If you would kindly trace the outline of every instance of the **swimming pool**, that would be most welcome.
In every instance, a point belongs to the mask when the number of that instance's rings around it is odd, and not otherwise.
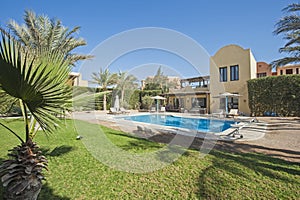
[[[183,128],[200,131],[201,132],[221,132],[231,127],[231,124],[235,123],[234,121],[222,120],[213,119],[201,118],[192,118],[175,116],[171,115],[149,114],[145,115],[139,115],[122,117],[123,119],[128,120],[152,124],[167,126],[174,127]]]

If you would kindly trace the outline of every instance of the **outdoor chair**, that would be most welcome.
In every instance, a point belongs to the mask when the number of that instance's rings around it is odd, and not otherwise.
[[[227,117],[232,117],[239,116],[238,111],[238,109],[231,109],[229,113],[226,114]]]
[[[127,110],[123,107],[121,107],[120,110],[121,113],[124,114],[129,114],[131,112]]]
[[[120,114],[120,113],[119,110],[118,112],[116,108],[112,107],[111,106],[109,113],[107,114]]]
[[[151,107],[150,110],[150,112],[156,112],[156,108],[155,107]]]
[[[224,117],[224,110],[219,109],[219,110],[216,111],[218,112],[212,113],[212,117],[216,117],[219,118]]]
[[[166,112],[166,108],[165,107],[161,107],[160,112]]]

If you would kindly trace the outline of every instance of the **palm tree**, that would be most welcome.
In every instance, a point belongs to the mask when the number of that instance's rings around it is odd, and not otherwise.
[[[64,54],[66,59],[67,59],[71,65],[74,65],[76,61],[83,60],[87,59],[92,57],[89,55],[80,55],[72,52],[75,48],[86,45],[86,41],[81,38],[75,38],[74,35],[79,31],[80,27],[76,27],[70,30],[62,25],[61,21],[57,19],[50,19],[45,15],[36,15],[33,11],[25,10],[24,20],[25,24],[19,25],[16,21],[12,20],[9,21],[8,26],[10,30],[21,44],[32,47],[35,51],[35,56],[38,56],[45,48],[52,52],[56,52],[59,51]]]
[[[134,91],[134,89],[136,89],[138,85],[134,82],[138,81],[136,77],[132,75],[127,73],[128,72],[123,72],[119,71],[118,76],[117,83],[117,87],[115,88],[121,92],[121,104],[124,105],[124,101],[125,91],[128,90]]]
[[[4,199],[36,199],[40,191],[44,177],[42,171],[43,169],[47,169],[47,160],[41,153],[38,146],[33,141],[31,135],[35,127],[30,127],[30,118],[34,117],[45,133],[53,133],[60,121],[55,115],[60,114],[66,103],[71,98],[70,88],[65,84],[67,80],[70,69],[70,64],[65,58],[65,56],[58,52],[51,54],[46,51],[41,53],[44,59],[34,59],[32,55],[32,48],[26,48],[13,38],[6,35],[1,31],[0,56],[0,93],[11,97],[11,98],[19,101],[23,110],[25,139],[11,129],[4,123],[0,122],[0,124],[19,139],[21,144],[11,150],[8,155],[9,159],[3,162],[0,168],[0,174],[4,189]]]
[[[285,8],[282,10],[288,13],[290,13],[289,15],[285,16],[276,23],[276,28],[274,32],[274,34],[278,35],[282,34],[284,35],[284,39],[288,42],[281,48],[279,50],[280,53],[285,53],[289,55],[288,57],[283,58],[276,60],[271,63],[271,66],[274,68],[279,66],[283,66],[289,64],[299,63],[300,61],[300,16],[296,13],[300,11],[300,5],[299,3],[295,3],[289,5]]]
[[[117,83],[117,74],[113,73],[114,74],[110,73],[110,72],[108,68],[104,70],[101,68],[100,67],[100,72],[96,73],[95,71],[92,75],[93,83],[95,83],[99,85],[103,92],[107,91],[107,89],[108,87],[113,85]],[[104,93],[103,98],[103,110],[106,111],[107,97],[106,93]]]

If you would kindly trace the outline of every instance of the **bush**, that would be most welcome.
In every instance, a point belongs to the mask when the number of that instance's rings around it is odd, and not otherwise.
[[[300,116],[300,75],[284,75],[280,76],[277,76],[254,79],[248,81],[249,106],[252,115],[257,116],[267,115],[265,114],[276,116]]]

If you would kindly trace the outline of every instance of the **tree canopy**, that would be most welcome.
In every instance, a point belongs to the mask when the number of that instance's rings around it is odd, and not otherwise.
[[[283,17],[276,23],[275,27],[274,34],[279,35],[283,35],[283,39],[287,41],[285,45],[278,50],[280,51],[278,52],[287,54],[289,56],[274,61],[270,64],[274,69],[274,67],[283,66],[289,64],[295,64],[300,63],[300,18],[299,13],[300,9],[300,5],[299,3],[295,3],[289,5],[282,10],[287,14]]]

